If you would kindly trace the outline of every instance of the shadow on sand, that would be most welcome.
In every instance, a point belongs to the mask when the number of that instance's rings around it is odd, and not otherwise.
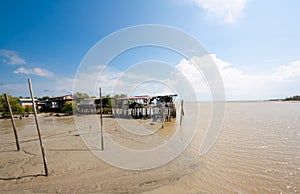
[[[46,175],[44,174],[36,174],[34,175],[25,175],[17,177],[10,177],[6,178],[0,177],[0,180],[5,180],[3,181],[10,180],[16,180],[24,178],[30,178],[42,176],[46,177]]]

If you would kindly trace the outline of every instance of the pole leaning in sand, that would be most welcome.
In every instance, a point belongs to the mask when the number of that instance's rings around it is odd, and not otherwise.
[[[182,120],[184,115],[183,104],[183,100],[181,100],[181,108],[180,121],[180,126],[182,124]]]
[[[4,95],[7,103],[10,114],[12,124],[15,138],[16,142],[17,151],[21,150],[20,149],[18,138],[17,129],[16,131],[15,123],[13,118],[13,114],[9,100],[7,93],[4,94]]]
[[[165,116],[164,111],[165,109],[164,104],[161,108],[161,118],[162,124],[162,128],[164,128],[165,124]]]
[[[99,88],[100,98],[100,121],[101,129],[100,127],[101,139],[101,150],[104,150],[103,134],[103,125],[102,110],[103,112],[102,105],[102,94],[101,87]]]
[[[34,96],[32,88],[31,80],[32,79],[28,78],[28,81],[30,93],[32,101],[34,113],[36,126],[39,138],[40,146],[42,154],[44,166],[45,174],[45,176],[48,176],[48,171],[46,159],[44,148],[42,140],[39,126],[37,116],[36,105],[34,101]]]

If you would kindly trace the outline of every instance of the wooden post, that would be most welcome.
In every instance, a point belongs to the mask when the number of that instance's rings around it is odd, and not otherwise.
[[[182,120],[184,115],[183,104],[183,100],[181,100],[181,107],[180,120],[180,126],[182,124]]]
[[[42,154],[44,166],[45,174],[45,176],[48,176],[48,171],[46,159],[44,148],[42,140],[39,126],[37,116],[36,105],[34,101],[34,96],[32,88],[31,80],[32,79],[28,78],[29,89],[30,91],[33,107],[35,119],[36,126],[39,138],[40,146]]]
[[[101,127],[100,131],[101,135],[101,150],[104,150],[103,134],[103,125],[102,110],[102,95],[101,86],[99,90],[100,94],[100,121]]]
[[[18,150],[19,152],[20,148],[18,140],[18,135],[16,130],[15,123],[13,118],[13,114],[10,104],[9,99],[7,93],[4,94],[4,95],[7,103],[10,114],[12,124],[15,138],[17,150]]]
[[[164,128],[165,121],[164,108],[164,104],[161,108],[161,118],[162,124],[162,128]]]

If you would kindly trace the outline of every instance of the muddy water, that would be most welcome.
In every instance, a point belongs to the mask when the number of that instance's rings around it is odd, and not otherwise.
[[[223,193],[300,193],[300,103],[286,103],[262,102],[260,103],[228,103],[225,121],[220,135],[214,147],[206,155],[198,158],[204,163],[204,167],[197,169],[195,173],[181,182],[180,188],[186,191],[194,192]],[[195,151],[197,148],[197,142],[191,146]]]

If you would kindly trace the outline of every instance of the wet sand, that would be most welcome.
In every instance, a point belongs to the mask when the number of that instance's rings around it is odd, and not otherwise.
[[[40,126],[44,143],[49,172],[48,177],[43,176],[44,172],[41,154],[33,117],[21,120],[16,120],[20,143],[21,151],[15,151],[16,149],[14,138],[9,120],[0,120],[1,132],[0,155],[0,191],[7,193],[102,193],[139,193],[157,188],[170,183],[176,181],[190,173],[195,169],[196,165],[200,165],[200,163],[190,157],[188,151],[169,164],[157,169],[139,171],[125,170],[114,167],[102,161],[92,153],[84,143],[77,130],[72,116],[64,117],[47,117],[39,115]],[[122,136],[121,130],[113,118],[104,118],[105,125],[110,127],[112,135],[127,146],[132,140],[125,136]],[[169,136],[158,134],[164,138]],[[140,147],[142,141],[137,141]],[[159,132],[164,134],[164,131]]]

